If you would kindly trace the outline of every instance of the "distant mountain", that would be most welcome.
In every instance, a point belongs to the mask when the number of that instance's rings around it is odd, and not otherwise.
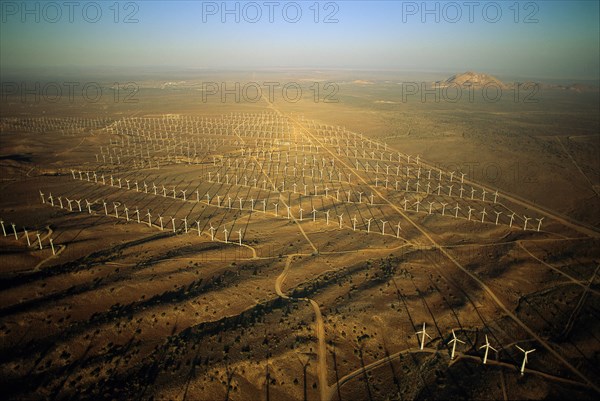
[[[508,85],[496,78],[490,75],[474,72],[469,71],[464,73],[454,75],[445,81],[438,82],[441,86],[458,85],[462,87],[464,86],[471,85],[474,87],[482,87],[489,84],[505,89],[511,87]]]

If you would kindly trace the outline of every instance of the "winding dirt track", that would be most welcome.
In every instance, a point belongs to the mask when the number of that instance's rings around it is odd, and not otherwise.
[[[327,394],[332,390],[328,387],[327,380],[326,349],[324,324],[321,312],[317,302],[308,298],[292,298],[294,299],[306,301],[310,303],[315,313],[316,335],[318,339],[318,354],[317,374],[319,378],[319,383],[321,398],[321,400],[326,400]],[[287,258],[285,266],[282,272],[277,278],[275,282],[275,290],[278,296],[285,299],[293,299],[282,292],[281,287],[286,278],[292,261],[295,256],[302,256],[302,254],[289,254]]]
[[[339,388],[368,371],[375,369],[403,355],[423,353],[445,355],[436,349],[426,347],[422,350],[418,347],[403,350],[375,361],[348,374],[341,378],[337,383],[329,387],[326,401],[331,400]],[[537,375],[547,379],[580,387],[590,388],[587,384],[548,374],[537,370],[527,369],[527,373]],[[479,363],[481,362],[481,357],[456,352],[454,360],[449,361],[450,366],[461,359],[473,361]],[[490,359],[486,360],[488,365],[497,366],[518,372],[519,367],[511,364]]]
[[[411,219],[399,208],[380,193],[377,188],[368,183],[362,176],[356,174],[357,178],[376,195],[378,196],[416,229],[436,248],[461,271],[469,276],[494,302],[502,311],[558,360],[562,362],[568,369],[584,381],[597,392],[600,392],[600,388],[555,350],[541,337],[530,328],[517,317],[480,278],[460,264],[453,256],[448,253],[446,249],[436,242],[426,229],[422,227]],[[307,129],[299,122],[291,117],[289,117],[295,124],[311,138],[314,142],[318,144],[342,165],[346,167],[349,171],[353,171],[352,165],[350,166],[327,147]],[[584,232],[593,237],[597,237],[600,233],[577,225],[558,216],[552,216],[572,227],[577,227],[578,231]],[[515,199],[514,201],[531,209],[547,213],[538,207],[521,200]]]

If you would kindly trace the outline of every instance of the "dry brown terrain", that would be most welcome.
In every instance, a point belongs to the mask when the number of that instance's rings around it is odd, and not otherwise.
[[[392,82],[364,83],[351,76],[339,84],[338,103],[315,102],[309,95],[298,102],[203,102],[193,90],[140,89],[138,103],[61,104],[5,102],[0,127],[0,214],[6,234],[0,233],[0,385],[5,399],[310,400],[505,399],[596,399],[599,392],[600,311],[598,270],[600,266],[599,142],[598,93],[541,92],[538,104],[402,102]],[[519,373],[524,355],[516,346],[531,350],[523,376]],[[482,362],[486,335],[492,348],[485,366]],[[452,360],[452,330],[461,341]],[[425,323],[428,336],[422,345],[417,333]]]

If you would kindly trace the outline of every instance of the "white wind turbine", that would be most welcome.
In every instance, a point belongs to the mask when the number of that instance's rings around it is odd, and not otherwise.
[[[536,219],[538,222],[537,231],[539,232],[541,228],[542,222],[544,218],[545,217],[540,217],[542,218],[536,218]]]
[[[424,337],[427,337],[431,339],[431,337],[430,335],[426,333],[426,326],[425,322],[424,322],[421,330],[415,333],[418,335],[421,334],[420,345],[420,350],[423,350],[426,338]]]
[[[532,219],[532,218],[525,216],[524,217],[524,225],[523,230],[526,230],[527,228],[528,221]]]
[[[510,216],[510,220],[509,227],[513,227],[512,226],[514,220],[514,216],[515,218],[516,213],[513,212]]]
[[[518,345],[515,345],[516,347],[517,348],[524,353],[524,359],[523,359],[520,371],[521,375],[525,374],[524,373],[525,368],[526,364],[528,361],[528,354],[533,352],[537,350],[535,349],[534,349],[526,351]]]
[[[497,352],[497,350],[491,346],[488,339],[487,334],[485,335],[486,343],[482,346],[479,348],[481,349],[485,348],[485,351],[483,360],[483,364],[486,364],[487,362],[488,357],[489,349],[491,349]]]
[[[31,245],[30,239],[28,235],[28,231],[27,231],[24,226],[23,228],[25,237],[27,241],[28,245],[29,248]]]
[[[465,344],[465,342],[457,338],[455,334],[454,330],[452,330],[452,334],[453,338],[448,342],[452,344],[451,356],[451,360],[453,360],[455,355],[456,344],[459,343]]]

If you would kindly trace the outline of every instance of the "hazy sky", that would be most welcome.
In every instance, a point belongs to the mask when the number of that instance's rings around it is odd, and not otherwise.
[[[314,1],[287,2],[283,1],[229,2],[225,5],[232,13],[225,15],[223,2],[181,1],[145,1],[119,2],[118,13],[113,1],[77,1],[72,7],[68,1],[47,2],[43,1],[1,1],[0,68],[62,66],[87,68],[100,66],[224,68],[248,70],[273,67],[371,69],[411,71],[457,71],[472,70],[512,76],[546,78],[598,79],[600,72],[599,1],[522,1],[515,7],[515,1],[459,1],[455,2],[359,1],[319,2],[317,8]],[[424,13],[424,6],[432,13]]]

